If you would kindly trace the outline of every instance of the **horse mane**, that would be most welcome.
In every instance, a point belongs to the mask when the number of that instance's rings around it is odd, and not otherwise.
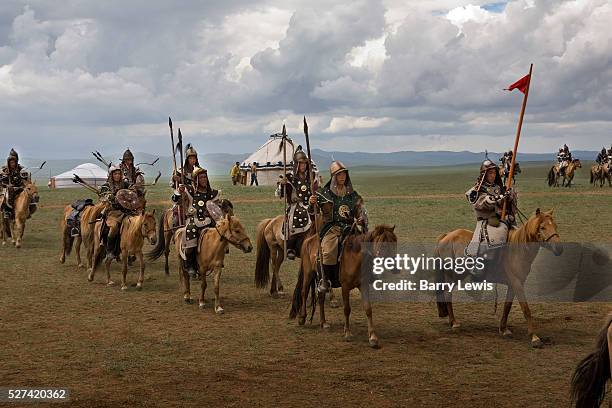
[[[139,234],[145,219],[146,213],[134,216],[127,217],[127,224],[125,223],[122,224],[122,229],[124,225],[126,226],[124,232],[126,234],[129,236],[136,236]]]
[[[381,237],[382,236],[385,242],[394,242],[398,240],[393,231],[394,226],[387,224],[379,224],[374,227],[374,229],[364,234],[353,235],[349,235],[345,243],[345,248],[348,250],[354,251],[356,252],[361,250],[361,244],[365,242],[373,242],[375,238]]]
[[[541,213],[539,215],[535,214],[530,217],[527,222],[517,229],[515,230],[511,230],[509,236],[508,241],[511,243],[523,243],[534,242],[541,224],[548,215]]]

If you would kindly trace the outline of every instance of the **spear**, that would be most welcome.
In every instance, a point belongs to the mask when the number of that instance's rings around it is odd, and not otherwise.
[[[286,257],[287,251],[287,237],[289,229],[288,223],[289,223],[287,212],[287,186],[286,153],[286,146],[287,138],[286,127],[283,123],[282,134],[283,160],[283,174],[285,178],[283,186],[284,206],[284,213],[285,217],[284,224],[283,243],[284,257]]]
[[[516,134],[510,170],[506,186],[506,191],[511,188],[516,162],[517,151],[526,107],[529,91],[532,72],[533,68],[533,64],[531,64],[528,75],[509,87],[507,90],[518,89],[524,93],[524,95]],[[502,210],[501,220],[505,219],[507,208],[507,200],[504,200]]]
[[[169,125],[171,138],[172,148],[173,168],[173,176],[176,175],[177,170],[176,161],[176,154],[174,141],[173,126],[172,121],[170,116],[169,118]]]
[[[180,170],[181,174],[181,184],[185,184],[184,164],[183,155],[183,150],[182,135],[180,127],[178,130],[178,145],[180,148],[180,160],[181,166]]]

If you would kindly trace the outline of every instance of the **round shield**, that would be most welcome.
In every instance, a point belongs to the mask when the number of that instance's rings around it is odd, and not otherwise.
[[[212,219],[216,222],[220,221],[223,217],[223,212],[219,205],[211,200],[210,200],[206,202],[206,207],[208,212]]]
[[[143,201],[138,195],[135,191],[127,189],[120,189],[116,194],[116,198],[118,203],[124,208],[128,210],[137,210],[142,208]]]

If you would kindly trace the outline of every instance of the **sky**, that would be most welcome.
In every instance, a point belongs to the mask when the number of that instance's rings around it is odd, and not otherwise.
[[[93,150],[116,153],[129,146],[133,151],[170,155],[168,116],[200,153],[244,153],[253,151],[286,124],[290,136],[302,143],[302,115],[308,116],[312,148],[341,151],[386,152],[406,150],[503,151],[513,146],[522,93],[502,90],[528,72],[530,63],[535,64],[520,148],[524,152],[552,152],[565,142],[573,149],[598,150],[612,143],[612,3],[607,0],[575,1],[541,0],[487,1],[433,0],[346,0],[342,1],[252,0],[201,1],[197,0],[66,0],[60,3],[49,0],[1,0],[0,11],[0,154],[14,146],[26,157],[57,158],[83,157]]]

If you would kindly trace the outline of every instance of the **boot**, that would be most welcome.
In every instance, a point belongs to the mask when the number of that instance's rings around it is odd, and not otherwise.
[[[106,251],[106,258],[107,260],[111,260],[116,259],[118,255],[117,255],[116,251],[117,237],[115,236],[109,236],[108,238],[107,236]]]
[[[185,254],[187,259],[183,261],[183,267],[187,272],[191,279],[195,279],[199,275],[197,271],[197,267],[196,252],[194,248],[190,248],[185,251]]]
[[[287,251],[286,255],[288,260],[295,260],[296,256],[295,245],[295,240],[293,239],[289,239],[291,240],[287,240]]]
[[[317,290],[321,293],[326,293],[330,291],[332,286],[331,282],[329,278],[333,273],[334,265],[322,265],[323,270],[321,278],[319,282]]]

